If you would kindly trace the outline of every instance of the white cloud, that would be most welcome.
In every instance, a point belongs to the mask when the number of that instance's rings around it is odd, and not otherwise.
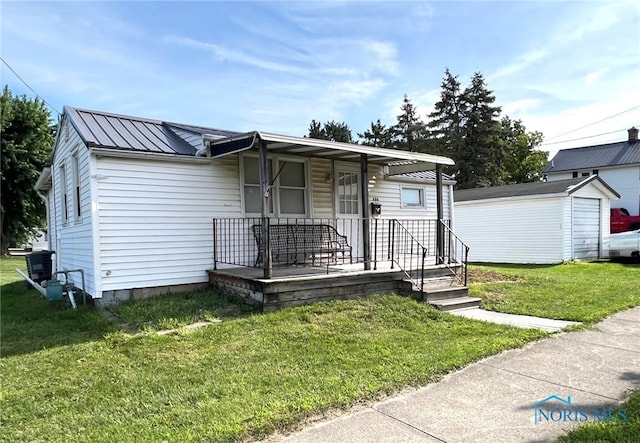
[[[609,71],[609,69],[605,68],[603,68],[596,71],[589,72],[586,76],[585,79],[585,83],[589,86],[593,85],[596,81],[602,77],[602,75]]]

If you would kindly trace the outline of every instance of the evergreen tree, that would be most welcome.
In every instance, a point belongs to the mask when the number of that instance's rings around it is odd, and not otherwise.
[[[370,129],[364,131],[364,133],[358,133],[358,137],[362,139],[362,144],[375,147],[388,148],[392,147],[392,134],[389,128],[381,123],[379,118],[375,123],[371,122]]]
[[[464,137],[463,150],[460,154],[459,177],[457,177],[459,188],[467,188],[500,185],[502,177],[501,171],[504,154],[503,149],[504,145],[498,142],[500,128],[499,117],[502,108],[493,105],[495,98],[492,91],[488,89],[482,75],[478,72],[472,77],[470,86],[463,91],[461,100],[465,106],[464,119],[462,128]]]
[[[416,107],[411,102],[407,95],[405,94],[401,108],[401,112],[397,117],[397,123],[391,129],[391,133],[393,137],[393,146],[397,149],[409,151],[415,151],[419,152],[424,150],[424,140],[426,136],[426,126],[418,115]]]
[[[535,149],[543,142],[543,135],[539,132],[527,132],[523,123],[519,120],[511,120],[508,116],[504,116],[500,123],[500,133],[499,140],[503,145],[505,154],[502,166],[502,182],[506,184],[536,182],[542,180],[543,175],[542,170],[548,162],[548,152]]]
[[[351,130],[345,122],[337,122],[334,120],[326,122],[323,126],[320,122],[313,119],[309,126],[309,131],[306,137],[311,138],[334,141],[336,142],[353,143],[353,140]]]
[[[30,100],[26,95],[14,97],[6,85],[0,99],[0,124],[2,144],[1,165],[1,194],[0,201],[1,251],[4,256],[10,246],[23,244],[37,229],[45,227],[46,217],[44,203],[35,190],[34,186],[42,170],[48,161],[53,141],[53,128],[50,123],[50,114],[41,99]]]
[[[427,116],[431,119],[428,124],[431,153],[448,156],[454,159],[458,164],[458,156],[463,150],[464,138],[462,128],[466,111],[466,103],[464,103],[461,89],[461,85],[457,77],[452,75],[448,68],[446,70],[441,85],[440,99],[435,105],[435,110]],[[458,175],[457,167],[447,170],[448,173]]]
[[[322,139],[326,140],[327,139],[321,123],[313,119],[309,125],[308,134],[306,137],[311,138],[318,139]]]
[[[441,87],[440,99],[435,105],[435,109],[429,116],[429,146],[432,153],[448,156],[456,162],[455,166],[444,171],[454,175],[457,182],[457,187],[462,189],[500,184],[502,178],[501,163],[504,156],[502,144],[498,143],[500,128],[498,118],[500,114],[500,107],[494,106],[495,98],[492,91],[487,88],[481,73],[475,73],[468,87],[462,90],[458,78],[446,68]]]

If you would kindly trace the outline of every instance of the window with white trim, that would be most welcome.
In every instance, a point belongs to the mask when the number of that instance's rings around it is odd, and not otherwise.
[[[77,150],[71,157],[72,165],[72,182],[74,197],[74,214],[76,220],[80,219],[82,214],[81,201],[81,184],[80,177],[79,158]]]
[[[292,160],[281,158],[268,159],[269,177],[271,186],[269,203],[270,207],[268,213],[280,217],[304,217],[308,215],[308,178],[306,161]],[[246,214],[261,214],[262,196],[260,190],[259,167],[257,156],[243,155],[242,161],[244,209]]]
[[[338,183],[338,213],[342,215],[355,215],[359,214],[359,210],[358,199],[359,194],[358,173],[343,171],[338,171],[338,175],[337,179]]]
[[[425,206],[424,201],[424,192],[423,188],[413,187],[401,187],[401,203],[403,208],[420,208]]]
[[[68,221],[69,211],[68,212],[69,203],[67,183],[66,170],[64,163],[60,165],[59,171],[60,189],[61,195],[62,211],[63,223],[66,223]]]

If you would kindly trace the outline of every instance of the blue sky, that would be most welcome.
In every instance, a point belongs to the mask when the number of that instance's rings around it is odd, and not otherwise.
[[[474,71],[482,72],[505,114],[523,121],[527,129],[542,131],[549,144],[543,147],[553,153],[560,148],[624,140],[627,127],[640,127],[640,3],[629,1],[553,2],[549,1],[447,2],[398,1],[388,2],[341,1],[307,2],[145,2],[37,2],[4,0],[1,5],[1,56],[33,89],[59,111],[65,105],[240,131],[261,130],[291,135],[305,135],[310,119],[346,121],[355,135],[379,117],[387,125],[393,124],[405,93],[426,117],[437,100],[444,71],[447,67],[466,85]],[[34,95],[2,64],[2,81],[16,94]],[[610,132],[614,133],[565,143],[556,142]],[[589,127],[561,136],[557,136],[585,125]]]

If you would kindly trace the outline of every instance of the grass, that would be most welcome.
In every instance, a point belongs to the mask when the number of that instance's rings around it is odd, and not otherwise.
[[[243,317],[257,312],[256,307],[247,304],[240,298],[228,295],[217,295],[213,298],[210,291],[197,291],[197,292],[174,294],[156,297],[146,300],[125,302],[111,308],[110,311],[123,323],[125,328],[137,331],[151,332],[177,328],[200,321],[215,321]]]
[[[611,422],[591,422],[583,424],[572,430],[557,440],[560,443],[637,443],[640,438],[640,389],[630,395],[628,400],[617,409],[612,416],[617,416],[618,409],[624,409],[627,420],[619,423]]]
[[[0,416],[3,430],[0,439],[12,441],[229,441],[266,437],[276,430],[293,429],[306,418],[389,394],[405,387],[424,384],[480,358],[544,337],[546,333],[469,320],[445,314],[410,299],[389,295],[285,309],[274,313],[253,315],[232,300],[222,298],[203,308],[198,305],[206,293],[187,296],[178,305],[166,298],[124,305],[117,310],[120,322],[148,331],[208,316],[228,318],[225,322],[194,330],[180,329],[176,334],[129,334],[90,309],[74,311],[45,302],[40,295],[2,273],[2,340]],[[10,259],[2,263],[3,270],[16,264]],[[55,340],[43,333],[52,330]]]
[[[592,323],[596,322],[614,313],[640,304],[640,265],[632,264],[592,262],[593,263],[577,262],[554,266],[528,265],[472,265],[470,295],[480,297],[484,308],[502,312]],[[493,279],[483,279],[482,276],[487,273],[492,274]],[[495,280],[503,280],[499,282],[483,280]]]

